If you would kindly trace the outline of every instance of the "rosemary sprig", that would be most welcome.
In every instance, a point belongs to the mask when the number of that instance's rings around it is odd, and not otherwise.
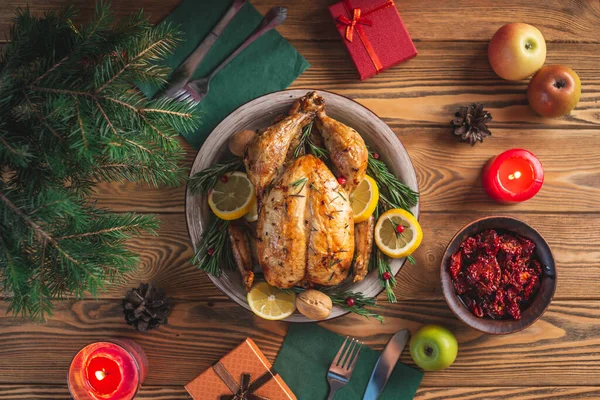
[[[369,270],[377,269],[380,284],[385,290],[389,303],[396,303],[397,301],[394,291],[396,284],[396,280],[390,266],[388,258],[381,252],[377,246],[374,246],[369,265]],[[382,209],[381,200],[374,212],[375,219],[378,220],[380,215],[380,206]],[[389,279],[385,279],[384,276],[385,273],[389,274]]]
[[[307,177],[303,177],[289,184],[293,187],[296,188],[300,187],[299,188],[295,194],[297,194],[301,192],[306,184],[308,180],[308,178]]]
[[[384,318],[378,314],[366,308],[367,307],[372,307],[376,308],[380,307],[377,303],[376,298],[364,296],[362,292],[345,291],[340,293],[333,293],[331,289],[320,290],[329,296],[333,304],[341,307],[345,310],[368,318],[373,318],[383,323]],[[289,289],[297,294],[307,290],[300,287],[294,287]],[[347,302],[350,297],[354,300],[354,304],[350,307]]]
[[[306,154],[307,146],[308,148],[308,152],[316,157],[321,159],[325,159],[329,157],[329,154],[327,150],[323,148],[318,146],[312,141],[311,136],[313,126],[313,122],[311,122],[303,128],[301,137],[299,143],[294,151],[294,158],[297,158],[302,155]]]
[[[228,230],[229,222],[215,217],[202,236],[199,242],[198,249],[191,261],[192,265],[197,264],[199,269],[203,270],[209,274],[218,277],[221,273],[221,262],[225,260],[229,268],[235,267],[229,241]]]
[[[357,292],[345,291],[341,293],[333,294],[329,295],[333,304],[337,305],[350,312],[369,318],[374,318],[383,324],[384,318],[378,314],[366,308],[367,307],[379,307],[376,303],[376,298],[364,296],[362,292]],[[350,297],[354,300],[354,304],[350,307],[347,302]]]
[[[380,283],[384,288],[389,302],[392,303],[396,303],[397,301],[396,297],[393,290],[396,285],[396,280],[394,274],[392,273],[388,258],[378,249],[374,249],[373,255],[375,266],[378,270],[378,274]],[[385,273],[389,274],[389,279],[385,279],[384,276]]]
[[[205,194],[216,185],[217,182],[220,177],[227,173],[237,171],[243,166],[243,162],[242,158],[235,158],[223,163],[215,164],[200,171],[190,178],[188,183],[190,191],[195,194],[198,193]]]
[[[311,122],[303,128],[299,143],[298,144],[294,151],[294,158],[298,158],[300,156],[305,154],[305,145],[311,134],[313,125],[313,122]]]
[[[380,198],[391,208],[401,208],[408,211],[418,203],[419,194],[403,183],[393,174],[389,170],[384,162],[374,157],[372,152],[369,152],[367,172],[377,183],[380,189]]]

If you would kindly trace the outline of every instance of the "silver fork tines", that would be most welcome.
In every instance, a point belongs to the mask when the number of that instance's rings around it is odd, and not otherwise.
[[[346,338],[335,357],[329,369],[327,376],[330,388],[328,399],[329,400],[333,399],[335,392],[348,383],[351,377],[359,356],[363,343],[354,338],[346,337]]]

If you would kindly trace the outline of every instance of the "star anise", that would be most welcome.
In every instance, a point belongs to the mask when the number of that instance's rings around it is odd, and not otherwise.
[[[492,135],[486,124],[492,120],[491,114],[485,110],[483,104],[473,104],[469,106],[463,106],[459,108],[451,122],[454,135],[460,136],[463,141],[468,141],[472,146],[478,142],[483,142],[484,138]]]

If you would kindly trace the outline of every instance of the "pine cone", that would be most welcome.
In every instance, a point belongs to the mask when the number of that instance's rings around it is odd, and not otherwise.
[[[460,107],[455,116],[451,122],[454,135],[460,136],[463,141],[469,141],[472,146],[478,142],[476,141],[483,142],[484,138],[492,135],[486,124],[491,121],[492,117],[490,113],[483,109],[483,104],[472,104],[474,105]]]
[[[129,291],[126,295],[122,303],[126,322],[135,327],[139,332],[144,332],[160,326],[160,324],[166,324],[168,315],[170,311],[170,303],[163,290],[154,288],[151,284],[140,284],[140,286]]]

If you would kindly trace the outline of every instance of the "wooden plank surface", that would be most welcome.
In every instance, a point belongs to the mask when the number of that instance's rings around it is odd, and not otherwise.
[[[418,42],[429,41],[487,41],[493,32],[505,23],[515,21],[529,23],[539,28],[548,41],[591,43],[600,43],[598,32],[598,20],[600,16],[600,3],[595,0],[546,0],[541,7],[536,1],[508,0],[500,4],[492,0],[475,2],[468,0],[424,0],[418,1],[396,0],[397,7],[413,39]],[[275,4],[289,7],[288,20],[278,29],[287,39],[305,39],[311,37],[318,39],[337,39],[337,34],[326,6],[337,1],[334,0],[255,0],[251,1],[263,14]],[[81,10],[79,19],[85,21],[93,14],[94,2],[87,0],[7,0],[0,2],[0,31],[7,31],[12,15],[11,10],[19,6],[29,5],[32,11],[39,13],[46,8],[59,8],[67,3],[72,4]],[[119,16],[139,10],[140,5],[152,15],[152,22],[161,21],[181,0],[146,0],[135,2],[124,0],[113,0],[112,3]]]
[[[184,385],[250,335],[270,361],[274,360],[287,330],[287,323],[262,320],[228,300],[202,301],[176,301],[168,325],[146,334],[137,333],[124,323],[118,300],[88,301],[63,301],[56,311],[54,318],[45,325],[36,325],[6,316],[0,317],[0,384],[54,384],[63,380],[75,350],[88,343],[112,336],[131,337],[144,348],[149,359],[148,385]],[[517,383],[521,386],[592,385],[600,381],[600,339],[597,334],[600,327],[600,301],[571,301],[555,300],[542,319],[525,331],[502,337],[489,336],[470,329],[456,319],[443,301],[405,301],[396,305],[385,305],[381,313],[387,318],[383,324],[354,315],[341,318],[320,325],[340,334],[349,333],[364,340],[367,345],[380,350],[393,333],[406,327],[413,332],[423,323],[441,323],[456,333],[461,351],[452,367],[443,371],[425,373],[421,387],[444,387],[450,381],[454,387],[512,386]],[[414,366],[406,349],[400,361]]]
[[[515,400],[554,400],[567,398],[572,400],[583,399],[597,399],[600,395],[600,386],[575,387],[571,386],[548,386],[528,388],[514,387],[484,387],[436,388],[419,388],[415,400],[451,400],[455,399],[472,400],[499,400],[509,398]],[[41,385],[0,385],[0,400],[72,400],[66,386]],[[143,386],[137,396],[136,400],[174,400],[191,399],[184,388],[171,386]]]
[[[600,279],[600,125],[600,2],[596,0],[549,0],[542,3],[522,0],[491,1],[395,0],[400,13],[419,50],[418,57],[369,80],[360,82],[325,7],[335,0],[251,0],[261,13],[276,5],[288,6],[289,18],[278,30],[308,59],[312,66],[292,86],[296,88],[314,88],[346,95],[370,108],[392,127],[408,151],[417,172],[421,195],[421,220],[425,236],[414,265],[407,264],[397,277],[399,304],[384,306],[385,324],[350,315],[322,325],[341,334],[355,333],[379,350],[394,331],[405,327],[414,332],[422,323],[441,323],[456,331],[461,351],[455,364],[446,371],[425,374],[417,399],[600,399]],[[3,315],[7,305],[0,305],[0,399],[69,399],[63,380],[71,358],[80,347],[95,340],[116,336],[132,337],[147,350],[150,361],[149,377],[138,398],[169,400],[189,398],[182,386],[249,335],[273,361],[287,330],[285,323],[260,320],[228,300],[204,274],[188,263],[192,253],[183,216],[185,188],[152,189],[131,184],[101,184],[98,188],[99,204],[117,211],[159,212],[162,225],[159,238],[145,236],[131,241],[131,247],[141,254],[140,270],[101,296],[101,300],[59,302],[55,317],[42,325]],[[542,319],[523,332],[501,337],[486,336],[466,327],[453,316],[442,299],[439,281],[439,260],[448,241],[461,226],[478,217],[493,214],[511,214],[535,226],[549,240],[558,264],[558,286],[554,302]],[[528,108],[525,93],[527,82],[507,82],[497,77],[487,63],[487,40],[500,25],[513,21],[528,22],[540,28],[548,42],[547,64],[567,64],[578,72],[583,84],[582,101],[569,116],[557,119],[540,119]],[[487,159],[511,147],[524,147],[539,155],[547,178],[541,192],[532,200],[515,206],[500,206],[489,201],[480,187],[479,172]],[[152,279],[175,300],[170,325],[141,335],[123,323],[119,302],[127,288]],[[492,137],[474,148],[455,141],[447,125],[457,106],[482,101],[493,115]],[[0,32],[7,32],[12,8],[29,4],[33,13],[71,3],[82,9],[80,21],[92,14],[95,2],[86,0],[5,0],[0,2]],[[157,22],[174,9],[180,0],[111,1],[119,16],[144,7]],[[190,166],[197,152],[186,144],[186,167]],[[407,351],[401,361],[413,365]]]

